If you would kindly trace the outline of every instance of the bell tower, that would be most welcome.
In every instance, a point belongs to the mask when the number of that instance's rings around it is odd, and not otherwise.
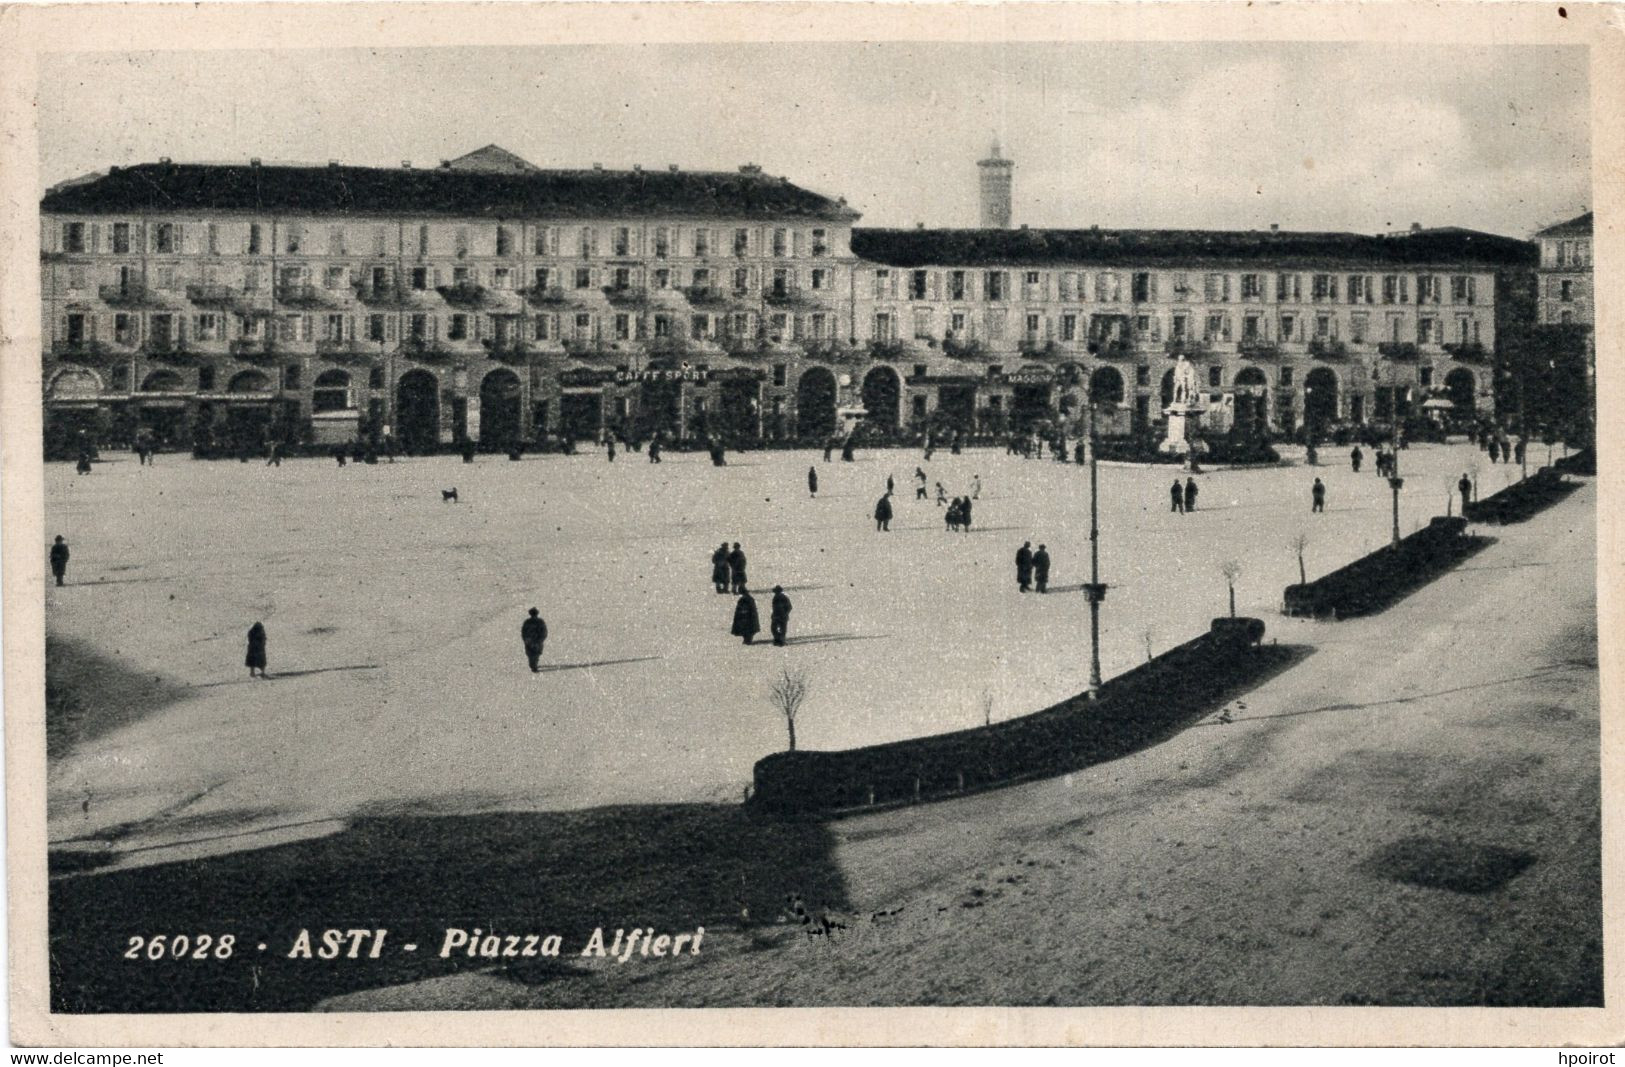
[[[980,226],[984,228],[1007,229],[1011,225],[1012,201],[1012,174],[1014,162],[1002,156],[999,143],[996,138],[992,145],[990,156],[979,161],[977,165],[980,172]]]

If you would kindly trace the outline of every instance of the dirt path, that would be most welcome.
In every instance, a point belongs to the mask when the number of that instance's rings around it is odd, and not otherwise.
[[[1331,625],[1268,618],[1274,638],[1314,648],[1304,660],[1196,727],[1150,750],[1075,775],[962,800],[833,822],[838,937],[805,937],[790,923],[711,932],[703,957],[677,964],[587,966],[568,960],[542,982],[496,968],[335,998],[330,1008],[551,1007],[631,1005],[904,1004],[1601,1004],[1599,721],[1595,611],[1594,484],[1523,526],[1488,530],[1498,543],[1376,617]]]

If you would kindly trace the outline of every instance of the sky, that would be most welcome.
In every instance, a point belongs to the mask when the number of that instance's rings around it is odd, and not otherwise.
[[[64,54],[44,58],[39,92],[42,185],[113,166],[148,161],[342,160],[345,164],[424,167],[495,142],[544,167],[665,168],[729,170],[748,162],[830,196],[844,196],[868,226],[976,226],[977,169],[995,137],[1014,162],[1014,223],[1042,227],[1384,230],[1454,224],[1522,237],[1590,205],[1589,88],[1584,48],[1547,46],[1476,47],[1374,44],[1112,42],[984,45],[884,43],[593,46]]]

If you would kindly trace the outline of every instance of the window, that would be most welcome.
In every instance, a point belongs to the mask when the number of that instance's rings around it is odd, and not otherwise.
[[[1350,338],[1354,343],[1361,344],[1365,343],[1368,327],[1368,316],[1363,313],[1355,313],[1350,320]]]
[[[1465,317],[1457,318],[1457,343],[1464,345],[1469,343],[1471,336],[1471,325],[1473,320]]]
[[[495,267],[492,273],[492,288],[500,290],[512,290],[514,283],[514,274],[512,268],[504,267]]]
[[[428,289],[430,277],[429,269],[425,267],[413,267],[411,271],[411,286],[413,290],[423,291]]]
[[[1219,365],[1210,365],[1208,369],[1208,383],[1210,387],[1217,388],[1222,387],[1223,383],[1223,368]]]
[[[1419,319],[1417,325],[1417,342],[1424,345],[1433,344],[1440,340],[1437,328],[1437,320],[1425,317]]]
[[[732,285],[733,289],[736,293],[741,293],[748,292],[750,288],[750,268],[738,268],[733,271],[733,281]]]
[[[772,381],[774,386],[781,387],[787,385],[787,365],[782,363],[772,364]]]
[[[1263,286],[1261,274],[1253,273],[1241,275],[1240,291],[1242,301],[1263,301]]]
[[[156,268],[155,274],[156,278],[156,287],[161,290],[174,290],[176,281],[175,269],[168,265],[163,265]]]
[[[1006,273],[998,271],[984,272],[984,299],[988,301],[1001,301],[1006,299]]]
[[[1451,277],[1451,303],[1471,305],[1475,303],[1476,289],[1474,277],[1457,275]]]
[[[344,230],[342,226],[335,225],[328,228],[327,255],[340,256],[345,255],[345,241]]]
[[[538,227],[534,232],[532,246],[534,255],[557,255],[557,230],[552,227]]]
[[[1559,299],[1563,302],[1573,302],[1573,281],[1565,279],[1560,281],[1559,286]]]
[[[71,253],[82,253],[87,251],[86,230],[86,224],[78,222],[63,223],[62,238],[62,247],[64,252]]]
[[[367,340],[376,343],[383,343],[386,339],[385,315],[380,314],[370,314],[367,320]]]
[[[710,289],[712,282],[712,277],[711,270],[707,268],[697,268],[693,271],[692,278],[692,284],[695,289],[701,290]]]
[[[788,231],[784,228],[775,228],[772,232],[772,256],[776,258],[783,258],[788,255],[789,249]]]
[[[590,313],[577,313],[574,317],[574,323],[575,337],[579,340],[590,339],[592,334],[593,318]]]
[[[828,268],[814,268],[811,272],[811,278],[810,282],[812,290],[825,290],[829,288],[830,272]]]
[[[1279,322],[1279,340],[1286,342],[1295,341],[1299,339],[1296,333],[1297,320],[1294,314],[1281,314]]]
[[[832,325],[829,321],[830,317],[821,312],[815,312],[809,318],[811,334],[814,339],[821,340],[834,336]]]
[[[1320,340],[1329,340],[1333,335],[1333,318],[1328,315],[1316,315],[1315,320],[1315,337]]]
[[[1337,279],[1335,275],[1327,274],[1314,274],[1311,281],[1311,299],[1315,302],[1330,302],[1337,300]]]
[[[300,388],[301,376],[301,369],[299,363],[287,364],[283,369],[283,388],[287,390],[296,390]]]
[[[784,268],[774,268],[772,278],[772,292],[774,296],[782,297],[787,295],[790,290],[790,272]]]
[[[1007,312],[1003,309],[988,309],[985,313],[986,335],[993,340],[1001,340],[1005,337],[1006,321]]]
[[[285,237],[285,251],[289,253],[298,253],[302,251],[303,239],[302,227],[298,224],[289,224]]]
[[[594,227],[582,227],[579,233],[578,248],[581,258],[590,258],[596,254],[597,236]]]
[[[1115,302],[1121,300],[1119,276],[1111,272],[1102,272],[1096,275],[1096,300],[1100,302]]]
[[[325,319],[324,339],[337,342],[344,340],[345,332],[345,316],[341,314],[328,314]]]
[[[913,300],[924,300],[927,296],[927,270],[915,270],[910,272],[909,281],[909,298]]]
[[[1408,283],[1408,276],[1400,275],[1384,275],[1382,282],[1382,304],[1405,304],[1409,302]]]
[[[773,313],[769,321],[769,339],[776,343],[782,342],[787,337],[789,328],[789,319],[786,313]]]
[[[711,231],[707,228],[699,228],[694,231],[694,256],[703,258],[710,255],[711,243]]]
[[[1061,315],[1061,341],[1072,342],[1077,339],[1077,327],[1078,315],[1071,313]]]
[[[879,299],[885,299],[894,295],[891,271],[884,269],[877,269],[874,273],[874,298]]]
[[[1574,314],[1572,310],[1564,310],[1559,313],[1559,322],[1562,324],[1572,324],[1574,321]]]
[[[588,289],[592,287],[592,272],[590,268],[581,267],[574,270],[574,288],[578,290]]]
[[[1136,366],[1136,381],[1135,383],[1137,387],[1148,387],[1150,384],[1150,367],[1144,364],[1140,364]]]
[[[614,228],[613,235],[613,255],[624,257],[631,254],[631,231],[629,227],[622,226]]]
[[[631,316],[626,313],[618,313],[614,315],[613,326],[613,333],[615,340],[622,341],[629,340],[631,335]]]
[[[1284,366],[1280,369],[1279,380],[1279,384],[1284,387],[1290,387],[1293,383],[1293,368],[1289,366]]]
[[[137,317],[131,314],[119,313],[114,315],[114,339],[118,344],[128,346],[136,344],[138,339]]]
[[[250,223],[249,227],[248,244],[247,250],[248,254],[262,254],[262,229],[260,223]]]
[[[1242,340],[1247,342],[1263,340],[1262,315],[1251,314],[1244,317],[1243,321]]]
[[[673,270],[667,268],[658,268],[651,272],[651,283],[653,288],[657,290],[666,290],[672,287]]]
[[[1142,303],[1156,300],[1157,296],[1156,276],[1148,272],[1136,272],[1131,278],[1131,294],[1133,302]]]
[[[691,319],[691,336],[697,339],[708,339],[711,334],[711,317],[706,314],[694,314]]]
[[[112,251],[116,254],[128,254],[130,250],[130,225],[126,223],[114,223],[112,227]]]
[[[373,256],[383,256],[387,254],[387,231],[385,227],[375,226],[371,230],[372,237],[371,244]]]
[[[496,255],[501,256],[508,256],[513,254],[513,238],[511,230],[505,226],[498,226],[496,232]]]
[[[1301,300],[1301,278],[1295,274],[1282,273],[1277,275],[1276,284],[1276,299],[1277,303],[1297,302]]]
[[[829,248],[826,229],[816,228],[811,231],[811,255],[817,257],[829,255]]]
[[[535,268],[533,271],[533,281],[536,292],[545,293],[548,289],[553,278],[552,273],[549,268]]]
[[[1441,302],[1442,292],[1439,276],[1423,274],[1417,277],[1418,304],[1429,303],[1436,304]]]
[[[1229,276],[1224,274],[1211,273],[1204,276],[1204,298],[1208,303],[1223,302],[1228,302],[1230,298],[1230,291]]]
[[[949,321],[949,335],[956,338],[961,336],[965,333],[967,325],[967,317],[964,311],[955,311],[950,314]]]
[[[427,256],[430,251],[430,230],[427,224],[418,226],[417,242],[418,256]]]
[[[199,392],[210,392],[216,388],[216,382],[215,367],[206,365],[199,368]]]
[[[324,276],[324,287],[329,290],[341,289],[345,287],[347,274],[346,269],[341,266],[330,266],[325,269]]]
[[[733,254],[737,257],[746,257],[749,253],[749,238],[750,232],[748,228],[736,228],[733,233]]]
[[[1036,342],[1042,336],[1042,318],[1040,314],[1030,312],[1025,315],[1024,328],[1025,339],[1030,342]]]
[[[873,338],[877,340],[891,340],[894,336],[894,332],[892,315],[887,312],[876,312],[873,321]]]
[[[66,339],[70,345],[80,345],[86,340],[86,315],[79,313],[70,313],[66,316],[67,326],[67,334]]]
[[[617,291],[625,291],[631,287],[631,272],[629,268],[621,267],[613,269],[612,275],[611,288]]]
[[[1211,313],[1206,316],[1204,331],[1204,340],[1209,342],[1226,341],[1231,340],[1231,328],[1229,316],[1222,313]]]
[[[468,315],[463,313],[455,313],[451,315],[447,335],[450,340],[467,340],[469,336]]]
[[[153,229],[153,241],[154,251],[158,253],[173,253],[177,251],[176,242],[176,228],[174,224],[165,222],[156,224]]]
[[[957,270],[949,272],[949,298],[953,300],[966,300],[966,272],[962,270]]]
[[[429,321],[427,315],[419,313],[410,316],[409,323],[409,335],[413,340],[420,341],[427,340],[429,333]]]
[[[537,341],[548,341],[554,333],[551,315],[539,314],[533,318],[533,339]]]
[[[246,294],[256,292],[260,289],[262,280],[262,270],[257,266],[250,265],[244,268],[243,277],[243,288]]]
[[[70,290],[83,290],[86,286],[86,270],[81,264],[69,267],[67,285]]]

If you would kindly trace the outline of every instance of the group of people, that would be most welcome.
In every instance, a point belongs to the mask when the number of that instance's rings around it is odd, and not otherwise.
[[[712,581],[717,594],[738,594],[745,591],[747,580],[747,558],[739,542],[734,542],[730,550],[729,543],[724,540],[712,554]]]
[[[742,638],[742,644],[753,645],[756,634],[760,631],[759,616],[755,601],[747,589],[742,589],[736,602],[731,633]],[[770,631],[773,645],[782,647],[787,643],[788,622],[793,605],[781,586],[775,584],[770,609]]]
[[[1021,593],[1029,592],[1030,587],[1035,587],[1038,593],[1046,593],[1051,563],[1051,559],[1046,546],[1041,543],[1035,553],[1032,549],[1030,541],[1025,541],[1016,554],[1016,567],[1018,588]]]
[[[1171,512],[1187,513],[1195,510],[1199,488],[1192,477],[1188,477],[1182,482],[1176,477],[1173,482],[1170,489]]]

